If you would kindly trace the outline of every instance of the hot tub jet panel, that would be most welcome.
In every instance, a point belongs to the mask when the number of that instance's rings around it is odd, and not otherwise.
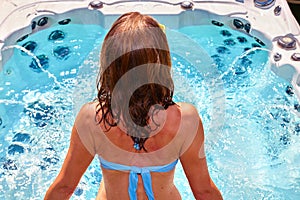
[[[299,55],[299,42],[300,28],[293,17],[285,0],[229,0],[220,2],[216,0],[206,1],[189,1],[173,2],[161,0],[146,1],[137,1],[135,6],[134,1],[106,1],[94,0],[90,1],[84,0],[81,3],[68,1],[68,3],[56,2],[39,2],[28,0],[28,6],[24,5],[10,13],[0,24],[0,31],[2,38],[0,38],[0,47],[2,50],[0,56],[0,70],[11,55],[10,50],[2,51],[5,46],[13,45],[26,39],[29,35],[38,31],[49,27],[55,24],[64,25],[71,23],[80,23],[80,18],[84,18],[84,22],[91,23],[95,21],[100,24],[103,23],[107,26],[120,14],[130,10],[125,7],[132,7],[134,10],[153,15],[159,17],[169,28],[176,28],[176,23],[181,23],[181,18],[188,19],[190,25],[205,23],[212,23],[217,26],[228,25],[253,37],[258,42],[261,47],[269,48],[272,52],[274,64],[278,67],[288,64],[300,68]],[[17,17],[21,19],[29,20],[30,25],[22,29],[22,31],[16,32],[16,27],[9,26],[10,18],[15,19],[15,15],[20,15],[23,11],[27,17]],[[73,18],[68,15],[78,10],[87,10],[91,15],[90,19],[85,15],[77,15],[79,18]],[[27,44],[25,48],[30,51],[34,51],[36,45],[32,44]],[[207,12],[208,17],[216,17],[207,21],[200,12]],[[170,21],[163,18],[169,14],[177,19]],[[67,49],[60,49],[54,52],[68,52]],[[53,7],[49,6],[50,3],[56,4]],[[296,69],[297,73],[300,74],[300,69]],[[7,30],[13,30],[10,34]],[[269,24],[270,22],[272,26],[265,26]]]

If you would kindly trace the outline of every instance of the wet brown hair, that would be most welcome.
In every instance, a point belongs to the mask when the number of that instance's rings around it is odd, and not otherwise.
[[[149,114],[150,107],[154,106],[158,109],[167,109],[169,105],[175,104],[172,99],[174,87],[171,75],[171,60],[169,48],[166,36],[164,32],[157,21],[150,16],[141,14],[137,12],[130,12],[119,17],[113,24],[106,36],[103,43],[100,58],[100,71],[97,86],[98,92],[97,99],[99,103],[97,109],[98,123],[103,122],[106,131],[121,121],[125,125],[128,135],[130,135],[135,144],[135,148],[139,150],[144,149],[144,144],[149,136],[150,130],[148,124],[150,116],[153,116],[154,110]]]

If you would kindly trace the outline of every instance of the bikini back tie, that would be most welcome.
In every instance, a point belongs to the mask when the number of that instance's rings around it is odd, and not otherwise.
[[[167,172],[173,170],[176,165],[178,161],[178,159],[171,163],[166,165],[160,166],[139,167],[133,166],[129,166],[110,162],[105,160],[99,156],[99,159],[102,167],[106,169],[112,170],[123,171],[130,171],[129,178],[129,184],[128,191],[130,199],[131,200],[137,200],[136,189],[137,191],[138,179],[138,175],[140,174],[142,178],[143,182],[144,189],[149,200],[154,200],[154,196],[152,188],[152,181],[150,172]]]

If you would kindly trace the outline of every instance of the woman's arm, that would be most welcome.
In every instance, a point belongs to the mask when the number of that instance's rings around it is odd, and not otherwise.
[[[63,164],[60,172],[55,180],[47,191],[44,200],[60,200],[69,199],[74,191],[82,176],[93,159],[93,157],[85,147],[82,143],[75,127],[75,125],[72,130],[71,138],[70,143],[69,149]]]
[[[181,155],[180,160],[182,164],[183,168],[188,180],[195,198],[198,200],[206,199],[204,200],[221,200],[222,196],[220,192],[210,177],[205,156],[204,147],[204,132],[202,123],[197,111],[193,106],[189,105],[187,111],[184,115],[187,115],[187,120],[195,124],[199,123],[198,124],[197,132],[191,144],[187,150]],[[193,133],[186,132],[186,134],[191,134]]]

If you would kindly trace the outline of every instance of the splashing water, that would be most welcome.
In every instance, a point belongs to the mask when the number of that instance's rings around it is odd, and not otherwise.
[[[228,75],[230,72],[235,71],[234,68],[236,65],[238,61],[239,60],[243,58],[244,58],[252,53],[257,52],[255,51],[259,50],[267,52],[272,53],[272,51],[266,48],[256,47],[249,49],[245,51],[245,52],[240,55],[235,57],[235,58],[230,65],[230,68],[229,66],[228,70],[221,74],[222,75],[218,78],[220,79],[224,78],[224,76]],[[270,70],[270,68],[266,67],[266,70]],[[270,65],[265,65],[268,66]]]
[[[297,149],[297,145],[300,123],[294,114],[299,113],[295,108],[297,102],[292,95],[286,94],[284,90],[287,84],[269,72],[264,74],[269,68],[265,63],[269,50],[257,47],[241,53],[245,47],[237,43],[238,48],[225,46],[231,51],[230,55],[223,52],[216,57],[221,60],[219,64],[215,61],[214,65],[219,71],[215,79],[207,81],[205,75],[196,62],[190,62],[188,58],[182,57],[172,54],[175,87],[174,100],[193,103],[198,109],[201,115],[205,129],[207,148],[207,159],[212,178],[224,194],[224,199],[291,199],[299,194],[299,169]],[[4,110],[4,114],[0,113],[2,120],[0,131],[1,146],[0,155],[0,197],[7,199],[14,199],[23,197],[27,199],[41,199],[60,169],[63,160],[69,143],[69,136],[74,120],[74,114],[72,106],[78,101],[78,107],[96,95],[94,89],[97,70],[99,49],[85,57],[73,59],[77,60],[82,59],[79,68],[83,71],[75,77],[67,77],[64,82],[60,82],[57,74],[43,68],[35,56],[22,47],[13,46],[6,48],[15,48],[23,51],[36,60],[37,64],[41,69],[59,88],[52,87],[30,88],[23,89],[11,101],[4,99],[0,100],[0,112]],[[220,29],[215,32],[202,27],[191,27],[191,32],[185,33],[209,52],[209,59],[202,59],[201,54],[194,55],[201,61],[211,59],[216,53],[216,48],[224,45],[224,36],[219,35]],[[94,199],[102,176],[97,160],[88,168],[72,199]],[[218,111],[211,98],[220,96],[212,95],[222,82],[226,83],[223,91],[225,95],[220,100],[225,100],[224,107],[226,124],[221,128],[210,113]],[[187,182],[184,178],[184,173],[180,165],[176,170],[175,181],[184,199],[194,199]],[[246,74],[234,74],[234,66],[239,65],[238,61],[248,57],[252,52],[256,52],[250,69],[256,72]],[[90,38],[83,34],[81,37],[89,44],[96,42],[94,38]],[[193,53],[187,43],[185,52]],[[213,126],[207,130],[208,125],[212,120]],[[35,77],[40,75],[28,70]],[[94,27],[88,27],[88,31],[92,32]],[[79,28],[75,27],[67,36]],[[59,60],[62,66],[66,61]],[[207,33],[214,35],[213,40]],[[247,37],[248,42],[254,38]],[[50,50],[47,55],[54,53]],[[100,41],[95,46],[100,46]],[[50,48],[55,44],[50,43]],[[264,52],[260,55],[257,51]],[[175,38],[169,37],[169,41]],[[175,44],[173,48],[179,48]]]
[[[55,78],[54,74],[50,73],[48,70],[44,69],[40,62],[40,60],[35,54],[23,47],[19,45],[10,45],[12,46],[7,46],[2,49],[4,51],[6,50],[15,48],[20,50],[24,52],[28,55],[32,57],[36,62],[38,66],[42,71],[42,72],[47,73],[48,77],[53,79],[54,83],[58,86],[62,86],[60,82],[58,82],[56,76]],[[63,86],[62,88],[64,88]]]

